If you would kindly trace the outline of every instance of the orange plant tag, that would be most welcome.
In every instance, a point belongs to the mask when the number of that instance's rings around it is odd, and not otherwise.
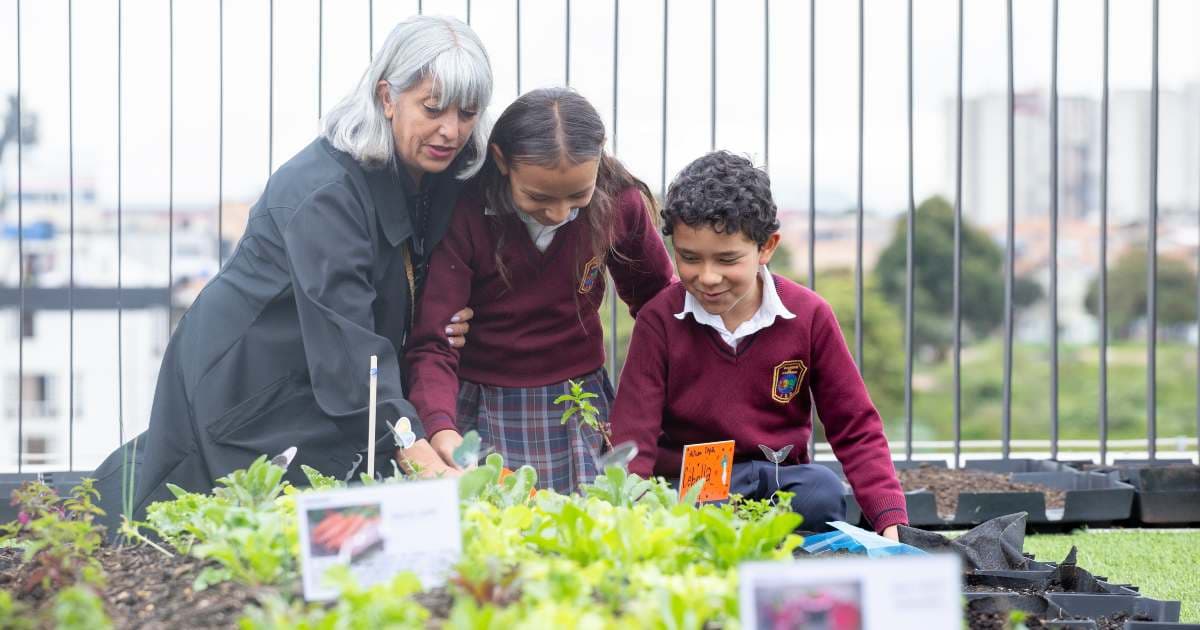
[[[704,484],[697,500],[701,502],[729,499],[735,441],[724,441],[686,445],[684,448],[679,490],[681,499],[685,496],[688,489],[698,481],[704,478]]]

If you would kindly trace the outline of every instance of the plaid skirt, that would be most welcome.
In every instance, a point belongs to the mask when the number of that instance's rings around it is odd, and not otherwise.
[[[490,447],[503,456],[506,468],[515,469],[523,465],[531,465],[537,472],[537,487],[564,493],[576,492],[581,484],[590,483],[597,476],[597,460],[605,448],[602,434],[573,417],[563,425],[560,418],[566,405],[552,402],[560,395],[569,393],[569,383],[565,382],[544,386],[521,388],[491,386],[461,380],[457,402],[457,425],[460,432],[477,430],[485,448]],[[585,389],[600,396],[591,400],[599,412],[598,417],[601,423],[607,424],[614,393],[606,371],[602,368],[581,378]]]

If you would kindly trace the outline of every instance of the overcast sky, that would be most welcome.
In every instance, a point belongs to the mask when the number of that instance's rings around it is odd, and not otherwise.
[[[218,179],[219,41],[218,0],[123,0],[123,202],[127,205],[166,205],[168,187],[171,5],[174,9],[174,83],[175,203],[215,205]],[[764,156],[764,2],[748,0],[717,0],[716,145],[768,162],[781,206],[807,208],[809,159],[809,2],[770,0],[770,153]],[[320,21],[317,0],[275,0],[273,162],[276,167],[316,135],[319,103],[325,111],[355,84],[367,61],[372,40],[379,46],[394,23],[417,11],[417,1],[325,0]],[[226,199],[253,201],[268,174],[268,0],[237,0],[224,2],[224,187]],[[906,205],[906,3],[901,0],[866,1],[866,205],[891,211]],[[857,162],[858,4],[848,0],[817,0],[817,191],[824,204],[843,207],[854,203]],[[73,1],[74,129],[77,179],[93,179],[103,201],[115,204],[117,140],[117,0]],[[25,153],[25,181],[66,188],[68,136],[68,0],[21,1],[21,78],[25,107],[40,119],[40,146]],[[625,1],[620,4],[617,153],[656,190],[661,173],[663,1]],[[957,0],[915,0],[915,129],[916,197],[945,190],[945,118],[955,90]],[[710,3],[706,0],[669,0],[667,177],[710,147]],[[571,5],[571,81],[612,123],[613,2],[576,0]],[[1062,0],[1060,14],[1060,93],[1099,96],[1101,83],[1101,0]],[[521,1],[521,90],[565,82],[565,0]],[[967,1],[965,88],[968,96],[1005,90],[1005,1]],[[1112,0],[1111,83],[1113,89],[1149,89],[1151,72],[1150,0]],[[1161,0],[1160,80],[1164,91],[1200,81],[1200,0]],[[492,117],[517,95],[515,0],[474,0],[471,20],[491,54],[496,83]],[[1051,1],[1015,0],[1016,89],[1048,91],[1050,79]],[[17,85],[16,0],[0,0],[0,92],[14,92]],[[424,12],[467,18],[465,0],[424,1]]]

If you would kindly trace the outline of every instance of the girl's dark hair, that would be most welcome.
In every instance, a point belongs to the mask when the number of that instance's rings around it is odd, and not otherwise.
[[[657,209],[654,198],[646,184],[635,177],[617,160],[604,152],[605,128],[599,113],[585,98],[569,88],[542,88],[525,93],[508,106],[494,124],[489,140],[489,149],[478,179],[487,206],[499,214],[501,219],[519,211],[513,202],[509,179],[500,172],[490,146],[497,146],[511,168],[525,163],[548,168],[556,167],[564,160],[574,165],[598,158],[600,162],[595,190],[589,204],[581,210],[579,220],[587,220],[593,254],[603,266],[609,253],[613,253],[619,196],[626,188],[637,187],[651,216],[656,217]],[[496,261],[502,276],[508,281],[507,271],[497,248]]]

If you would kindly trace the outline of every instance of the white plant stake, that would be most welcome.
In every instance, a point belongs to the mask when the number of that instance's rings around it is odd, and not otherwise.
[[[775,474],[777,491],[780,487],[779,474],[779,465],[787,456],[793,448],[792,444],[785,445],[782,449],[776,451],[765,445],[759,444],[760,448],[769,461],[775,464]]]
[[[368,432],[367,467],[368,474],[374,477],[375,465],[376,415],[376,396],[378,372],[377,361],[377,355],[371,355],[370,360],[369,385]]]

